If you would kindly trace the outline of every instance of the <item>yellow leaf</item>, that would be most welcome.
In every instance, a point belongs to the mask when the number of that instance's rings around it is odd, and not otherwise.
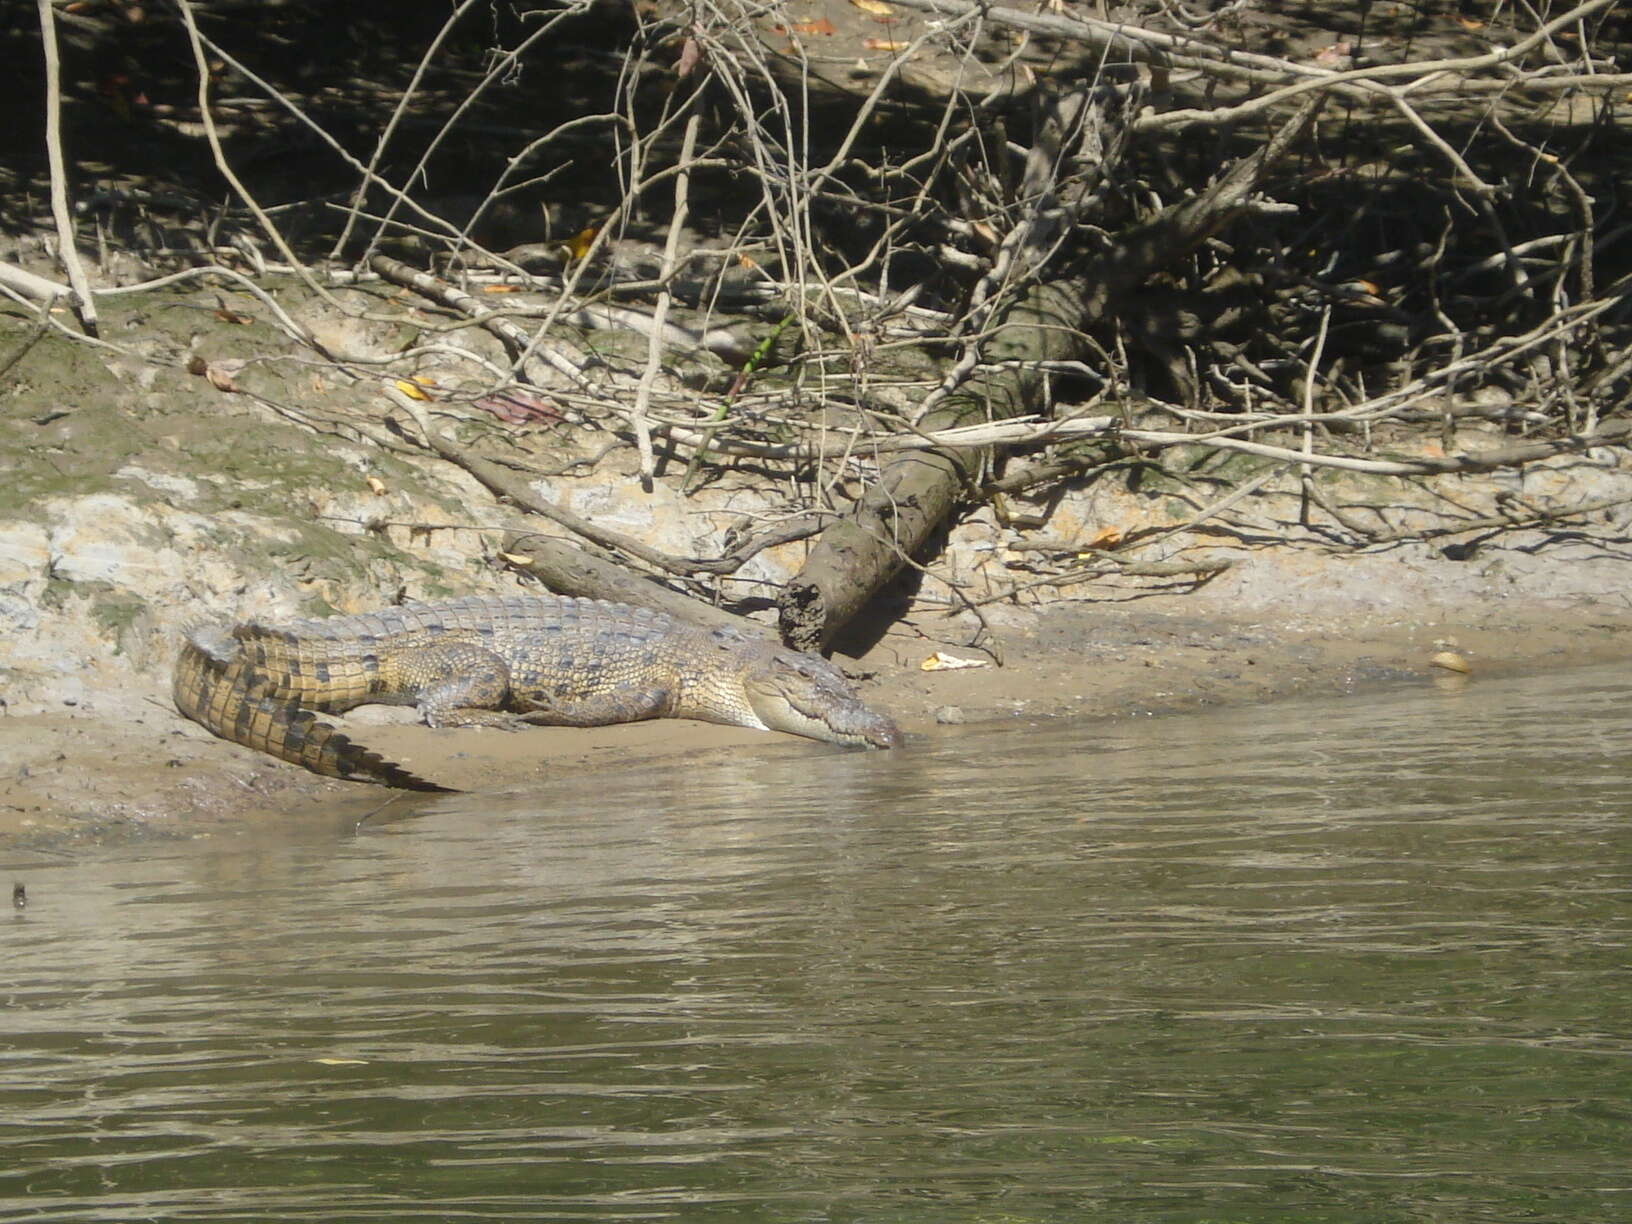
[[[893,16],[895,11],[890,5],[880,0],[850,0],[851,4],[864,12],[877,16]]]
[[[583,228],[563,245],[563,253],[568,262],[580,261],[586,257],[599,232],[599,227],[594,225]]]
[[[413,381],[399,379],[394,382],[394,387],[405,396],[416,401],[427,401],[429,398],[417,383]]]

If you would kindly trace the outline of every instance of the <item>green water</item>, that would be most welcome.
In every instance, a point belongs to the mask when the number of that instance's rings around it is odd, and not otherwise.
[[[527,798],[454,798],[389,824],[103,852],[80,860],[10,865],[32,903],[0,921],[0,1221],[519,1220],[1420,1222],[1632,1220],[1631,670],[1106,725],[1027,725],[946,733],[890,754],[851,753],[779,740],[732,760],[579,779]]]

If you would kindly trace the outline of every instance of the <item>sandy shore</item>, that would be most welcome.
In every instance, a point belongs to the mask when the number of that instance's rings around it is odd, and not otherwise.
[[[1010,611],[994,625],[1003,644],[1004,665],[925,672],[921,661],[938,650],[969,660],[985,656],[958,644],[944,621],[898,625],[860,660],[840,660],[860,675],[869,701],[895,716],[910,738],[960,724],[1019,718],[1121,718],[1313,694],[1354,695],[1400,685],[1478,684],[1483,678],[1624,659],[1632,645],[1632,615],[1606,610],[1605,604],[1473,606],[1415,620],[1339,616],[1244,620],[1198,612],[1187,597],[1157,595],[1113,607],[1091,604],[1055,606],[1046,617]],[[328,780],[217,739],[177,715],[157,686],[132,696],[125,710],[80,707],[59,714],[0,717],[0,846],[14,863],[134,840],[231,836],[279,823],[355,821],[386,804],[427,802],[364,784]],[[347,718],[355,738],[441,783],[463,790],[514,790],[546,786],[564,774],[719,751],[762,750],[768,743],[817,753],[835,749],[758,732],[674,720],[596,729],[540,728],[512,734],[485,730],[434,731],[404,722],[411,711],[375,707]],[[1433,666],[1430,657],[1448,648],[1465,657],[1472,671],[1464,677]]]

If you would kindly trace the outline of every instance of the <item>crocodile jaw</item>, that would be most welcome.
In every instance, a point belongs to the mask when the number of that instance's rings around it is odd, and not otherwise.
[[[744,676],[744,692],[760,726],[838,744],[883,748],[896,747],[901,738],[892,720],[866,707],[844,675],[835,666],[816,656],[778,648]]]

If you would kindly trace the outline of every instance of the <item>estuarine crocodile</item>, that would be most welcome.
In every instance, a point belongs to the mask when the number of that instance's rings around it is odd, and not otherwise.
[[[174,673],[174,698],[179,711],[224,738],[330,776],[423,790],[444,790],[357,744],[319,715],[373,703],[414,705],[429,726],[603,725],[670,716],[787,732],[836,743],[888,747],[899,742],[893,722],[865,706],[841,671],[818,656],[794,651],[734,627],[697,627],[660,612],[629,605],[568,597],[510,595],[401,606],[374,613],[273,624],[202,624],[189,630]]]

